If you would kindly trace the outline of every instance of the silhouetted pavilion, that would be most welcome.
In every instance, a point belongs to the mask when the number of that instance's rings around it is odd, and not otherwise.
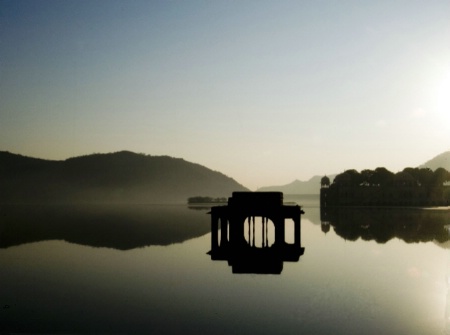
[[[233,192],[232,197],[228,199],[228,205],[211,207],[211,250],[210,255],[213,260],[227,260],[232,267],[234,272],[269,273],[281,273],[283,261],[298,261],[304,250],[301,246],[301,214],[304,213],[298,205],[283,205],[283,193],[279,192]],[[260,248],[250,245],[245,239],[244,225],[247,219],[251,222],[256,217],[261,217],[263,225],[267,225],[269,220],[273,222],[275,230],[275,240],[273,245]],[[294,243],[290,244],[285,241],[285,219],[292,219],[294,223]],[[220,240],[218,232],[220,222]],[[264,234],[267,229],[263,229],[262,234]]]

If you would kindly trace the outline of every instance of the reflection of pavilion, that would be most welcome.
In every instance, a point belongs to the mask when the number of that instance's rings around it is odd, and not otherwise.
[[[211,249],[210,254],[212,260],[227,260],[232,269],[233,273],[258,273],[277,274],[281,273],[284,261],[297,262],[305,250],[301,246],[301,214],[304,213],[299,206],[283,206],[283,194],[279,192],[233,192],[227,206],[216,206],[211,208]],[[285,241],[286,230],[285,225],[285,219],[291,219],[294,223],[294,243],[290,244]],[[261,235],[262,247],[255,247],[255,217],[261,217]],[[269,246],[268,225],[271,220],[273,224],[274,232],[274,242]],[[246,220],[248,228],[248,242],[245,237],[246,229]],[[220,237],[218,232],[219,228],[220,222]]]

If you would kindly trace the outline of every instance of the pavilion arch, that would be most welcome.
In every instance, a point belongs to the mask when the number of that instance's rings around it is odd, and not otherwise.
[[[247,243],[252,247],[263,248],[267,247],[271,247],[275,242],[275,224],[270,218],[261,216],[250,216],[245,220],[244,225],[244,236]]]

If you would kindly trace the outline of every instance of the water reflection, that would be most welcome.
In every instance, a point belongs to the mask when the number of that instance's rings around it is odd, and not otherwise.
[[[206,209],[193,211],[182,205],[11,205],[0,207],[0,248],[5,248],[26,243],[50,240],[61,240],[82,245],[97,247],[107,247],[122,250],[126,250],[153,245],[168,245],[180,242],[209,233],[209,215],[206,215]]]
[[[233,273],[274,274],[281,274],[284,262],[298,262],[305,249],[300,246],[300,240],[293,243],[272,243],[268,241],[274,241],[275,229],[269,229],[270,221],[263,218],[249,218],[246,223],[245,238],[241,243],[232,243],[226,238],[227,232],[225,227],[221,226],[221,242],[219,244],[215,237],[218,233],[216,226],[211,233],[212,250],[208,253],[213,261],[227,261]],[[257,232],[261,232],[260,238],[262,245],[257,247],[256,238]],[[301,229],[299,224],[297,229]]]
[[[306,207],[302,216],[302,243],[308,250],[298,263],[283,263],[282,275],[234,275],[226,261],[212,261],[206,253],[211,250],[210,215],[206,215],[207,210],[190,210],[185,206],[99,206],[56,209],[41,207],[45,214],[23,205],[21,215],[11,216],[0,207],[0,241],[3,247],[0,251],[0,308],[0,319],[0,329],[5,333],[68,333],[175,334],[200,332],[226,334],[414,334],[441,334],[450,327],[447,322],[450,312],[446,274],[450,274],[450,251],[434,241],[426,243],[406,243],[396,238],[385,244],[363,241],[348,243],[334,229],[340,232],[343,224],[328,216],[328,234],[321,232],[320,211]],[[269,247],[275,243],[273,221],[264,227],[261,218],[256,217],[255,225],[247,219],[244,228],[244,240],[253,247],[264,249],[248,255],[255,273],[258,263],[273,269],[280,263],[262,253],[273,251]],[[66,239],[78,243],[87,238],[65,233],[65,228],[74,229],[76,221],[83,227],[80,233],[115,247],[131,247],[142,244],[172,241],[179,230],[196,227],[192,232],[180,234],[180,239],[199,234],[206,235],[168,246],[152,246],[123,251],[107,248],[95,248],[59,241],[23,244],[18,247],[5,248],[6,243],[23,243],[32,239]],[[365,215],[343,210],[339,216],[356,222],[365,231],[375,228],[371,221],[380,216],[388,226],[396,222],[386,214]],[[413,216],[423,216],[422,226],[413,225],[409,237],[432,221],[445,222],[449,212],[437,214],[441,219],[426,220],[431,213],[422,213],[418,210]],[[90,230],[96,223],[103,227],[103,235],[110,226],[116,237],[106,237]],[[294,243],[294,222],[286,225],[285,238],[288,243]],[[395,214],[397,219],[409,222],[414,219]],[[15,218],[24,221],[23,216],[29,218],[14,228]],[[31,234],[32,226],[41,224],[37,233]],[[166,222],[167,228],[152,228]],[[263,227],[267,228],[267,235],[263,238]],[[27,238],[19,236],[21,230]],[[218,239],[223,232],[218,229]]]
[[[435,241],[442,243],[449,240],[449,235],[445,227],[450,223],[449,211],[445,210],[437,210],[414,208],[373,208],[343,207],[325,208],[321,207],[321,228],[323,232],[327,233],[332,226],[337,235],[349,241],[355,241],[360,238],[367,241],[374,240],[378,243],[385,243],[394,238],[400,239],[408,243],[426,242]]]

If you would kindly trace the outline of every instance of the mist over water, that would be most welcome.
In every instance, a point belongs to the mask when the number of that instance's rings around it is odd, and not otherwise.
[[[209,208],[193,210],[184,205],[148,205],[61,207],[56,210],[49,207],[15,208],[16,212],[2,206],[0,222],[0,318],[2,331],[33,333],[41,332],[168,333],[292,334],[301,332],[312,334],[437,334],[446,332],[448,292],[446,279],[450,265],[450,252],[445,227],[448,211],[418,213],[414,210],[381,213],[348,210],[326,221],[322,221],[317,197],[301,196],[296,198],[303,207],[301,239],[305,252],[298,262],[285,262],[281,275],[233,274],[227,262],[213,261],[207,253],[211,247]],[[396,229],[383,230],[383,223]],[[284,201],[294,201],[288,195]],[[388,237],[381,241],[379,236]]]

